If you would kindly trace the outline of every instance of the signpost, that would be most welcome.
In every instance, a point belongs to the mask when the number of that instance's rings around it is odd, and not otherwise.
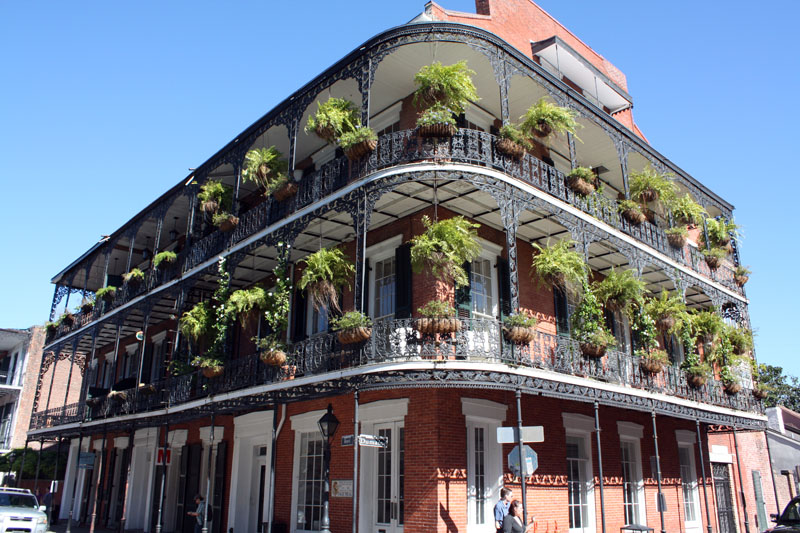
[[[497,443],[516,443],[520,441],[519,430],[517,427],[497,427]],[[543,426],[526,426],[522,428],[522,442],[544,442],[544,437]]]
[[[535,451],[523,443],[528,442],[544,442],[543,426],[522,426],[521,399],[521,393],[518,389],[516,393],[517,407],[517,427],[497,427],[497,442],[501,444],[506,443],[518,443],[507,457],[508,466],[512,473],[520,477],[521,483],[521,492],[523,507],[523,523],[527,523],[526,486],[526,478],[532,475],[538,468],[538,457]]]

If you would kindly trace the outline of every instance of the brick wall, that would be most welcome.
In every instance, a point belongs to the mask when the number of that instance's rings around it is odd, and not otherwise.
[[[11,446],[13,449],[25,446],[26,438],[29,427],[36,392],[36,388],[42,361],[42,350],[45,338],[44,327],[32,327],[31,339],[28,347],[21,392],[19,396]]]

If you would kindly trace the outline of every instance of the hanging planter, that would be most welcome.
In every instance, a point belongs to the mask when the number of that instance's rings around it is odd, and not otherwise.
[[[359,111],[353,102],[345,99],[331,97],[326,102],[318,104],[318,110],[309,118],[305,127],[306,133],[312,132],[328,143],[332,143],[345,132],[354,130],[359,122]]]
[[[630,200],[623,200],[619,202],[618,209],[622,217],[631,224],[635,226],[639,226],[647,220],[647,217],[640,205],[634,201]]]
[[[688,230],[684,227],[674,227],[669,229],[665,231],[667,238],[668,242],[672,247],[676,248],[681,249],[687,244],[688,240]]]
[[[603,344],[596,344],[592,343],[582,342],[580,344],[580,348],[583,355],[590,358],[600,358],[604,356],[607,349],[607,345]]]
[[[108,286],[100,289],[96,292],[96,297],[108,304],[112,303],[116,295],[116,287],[112,286]]]
[[[354,266],[345,256],[343,251],[339,248],[323,248],[301,260],[305,265],[298,287],[301,290],[307,290],[314,306],[318,310],[323,308],[335,311],[339,311],[338,291],[344,287],[349,285],[349,281],[354,272]]]
[[[498,138],[495,144],[497,151],[507,156],[517,159],[521,159],[527,150],[533,149],[533,145],[518,127],[510,123],[503,125],[499,132]]]
[[[739,382],[735,381],[724,381],[723,384],[724,391],[729,395],[733,395],[738,394],[742,390],[742,386]]]
[[[287,179],[287,181],[281,186],[276,189],[271,193],[273,197],[276,201],[281,202],[296,195],[298,191],[298,187],[296,183]]]
[[[138,268],[133,268],[132,270],[122,275],[122,277],[125,284],[131,287],[138,287],[144,280],[144,273]]]
[[[631,198],[644,204],[651,202],[655,202],[661,199],[672,199],[677,191],[677,187],[672,179],[674,175],[670,173],[659,173],[649,166],[639,172],[631,172],[629,178],[629,190]]]
[[[75,318],[73,314],[69,311],[65,311],[61,316],[58,322],[69,328],[74,324]]]
[[[503,323],[503,334],[505,339],[510,342],[517,344],[528,344],[534,340],[536,335],[536,327],[537,321],[529,312],[524,311],[510,315],[504,318]]]
[[[349,311],[339,318],[335,318],[331,322],[332,331],[337,332],[339,342],[343,344],[351,344],[365,341],[370,338],[372,330],[371,331],[372,322],[370,318],[364,314],[358,311]]]
[[[575,193],[582,196],[587,196],[595,192],[595,187],[593,183],[595,176],[594,172],[589,167],[575,167],[567,176],[567,186]]]
[[[531,275],[543,286],[547,288],[554,286],[564,289],[570,284],[579,285],[586,274],[586,266],[583,255],[570,249],[575,243],[570,240],[563,240],[552,245],[544,247],[534,242],[532,246],[535,250],[532,261]]]
[[[94,301],[92,299],[81,304],[80,309],[82,314],[89,314],[93,312],[95,305]]]
[[[576,120],[577,113],[571,109],[563,107],[547,102],[544,97],[528,109],[523,117],[523,121],[520,127],[523,131],[527,133],[543,139],[548,137],[555,132],[564,134],[569,133],[575,135],[576,130],[579,126]]]
[[[665,350],[655,349],[649,352],[639,351],[635,354],[640,356],[640,367],[642,371],[648,374],[657,374],[663,371],[666,365],[669,364],[669,358]]]
[[[742,287],[749,281],[749,277],[751,273],[751,270],[741,265],[736,267],[734,274],[734,281],[738,287]]]
[[[424,111],[417,121],[417,132],[420,137],[435,137],[446,138],[454,136],[457,133],[456,122],[450,109],[438,104]]]
[[[356,161],[369,154],[377,148],[377,135],[372,128],[365,126],[357,126],[354,130],[343,133],[338,140],[339,145],[343,150],[349,161]]]
[[[446,334],[454,333],[460,331],[462,327],[462,321],[453,317],[423,317],[418,319],[417,320],[417,330],[423,335]]]
[[[216,366],[210,366],[202,368],[202,374],[207,378],[211,379],[219,376],[223,374],[224,370],[224,366],[220,365]]]
[[[269,349],[260,351],[259,356],[260,361],[265,364],[271,366],[281,366],[285,364],[287,360],[287,356],[284,350],[276,349]]]
[[[236,228],[239,222],[239,218],[229,213],[218,213],[214,215],[212,220],[214,225],[218,226],[219,230],[223,232],[229,232]]]
[[[766,385],[760,383],[756,383],[752,391],[753,396],[760,400],[766,399],[769,394],[770,390]]]
[[[710,269],[713,271],[717,270],[721,264],[724,258],[727,257],[727,253],[724,249],[720,248],[712,248],[710,249],[705,249],[702,251],[705,261]]]
[[[641,301],[645,290],[645,284],[641,279],[637,278],[635,272],[631,269],[623,271],[617,271],[613,267],[602,281],[592,284],[593,291],[598,300],[604,305],[606,310],[613,312],[620,311],[630,318],[632,309]]]

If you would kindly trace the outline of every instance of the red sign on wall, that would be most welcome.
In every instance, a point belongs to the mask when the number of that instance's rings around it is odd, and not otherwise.
[[[160,466],[164,464],[164,448],[160,447],[157,450],[157,458],[156,465]],[[171,465],[171,449],[167,448],[166,451],[166,465]]]

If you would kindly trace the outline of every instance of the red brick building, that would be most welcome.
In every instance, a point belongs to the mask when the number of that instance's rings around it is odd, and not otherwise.
[[[728,325],[749,325],[746,295],[734,272],[739,260],[735,238],[729,255],[713,270],[704,259],[705,225],[688,227],[689,242],[673,245],[666,231],[678,222],[657,208],[639,225],[619,216],[618,201],[631,198],[630,176],[649,167],[671,175],[680,195],[689,195],[715,220],[731,220],[732,206],[652,148],[633,122],[625,75],[530,1],[476,1],[477,14],[453,13],[431,2],[415,20],[370,39],[277,106],[127,223],[56,276],[52,320],[68,294],[96,295],[95,305],[62,324],[48,337],[44,354],[65,354],[71,365],[85,365],[87,379],[70,381],[76,402],[54,412],[39,394],[29,436],[33,439],[72,439],[64,499],[78,521],[135,530],[193,531],[194,494],[205,494],[213,509],[210,531],[318,531],[324,528],[326,447],[318,425],[328,406],[340,424],[330,443],[330,526],[332,531],[492,531],[494,505],[504,484],[521,496],[521,483],[506,464],[515,443],[498,443],[498,427],[543,426],[544,441],[529,444],[538,455],[538,469],[525,480],[527,512],[537,518],[537,531],[599,531],[636,523],[664,531],[743,531],[775,509],[774,492],[755,488],[753,475],[770,476],[763,431],[767,421],[748,373],[736,394],[713,377],[695,387],[680,364],[711,349],[660,335],[671,364],[655,375],[644,369],[632,318],[607,306],[604,318],[617,346],[599,357],[585,356],[572,321],[581,297],[530,277],[535,247],[570,239],[598,282],[613,270],[632,270],[650,294],[678,294],[690,309],[714,309]],[[466,60],[480,99],[465,110],[452,137],[425,138],[414,128],[420,111],[413,102],[415,72],[437,60],[447,65]],[[340,295],[343,310],[360,310],[374,319],[369,340],[347,344],[331,330],[326,309],[317,310],[298,285],[310,253],[339,245],[355,267]],[[427,271],[412,272],[408,242],[425,231],[424,215],[440,221],[461,215],[476,223],[480,252],[466,266],[468,284],[456,290]],[[310,116],[331,96],[350,100],[378,135],[374,152],[351,160],[333,145],[301,130]],[[499,129],[542,98],[573,110],[581,127],[579,144],[572,133],[541,138],[519,159],[498,150]],[[276,333],[264,319],[222,319],[220,290],[259,287],[277,295],[284,274],[292,281],[287,327]],[[284,155],[296,193],[286,199],[271,198],[243,175],[248,150],[274,146]],[[457,307],[459,329],[432,331],[418,309],[438,295]],[[235,224],[215,226],[201,188],[214,180],[230,192]],[[178,319],[205,301],[214,315],[214,338],[188,339]],[[529,342],[510,342],[503,333],[503,318],[527,309],[539,320]],[[264,364],[254,340],[269,334],[286,342],[287,361],[275,365]],[[566,176],[576,166],[592,167],[598,192],[584,198],[568,187]],[[220,376],[186,365],[208,361],[212,352],[219,360]],[[355,446],[352,435],[375,437]],[[152,264],[172,251],[172,261]]]

